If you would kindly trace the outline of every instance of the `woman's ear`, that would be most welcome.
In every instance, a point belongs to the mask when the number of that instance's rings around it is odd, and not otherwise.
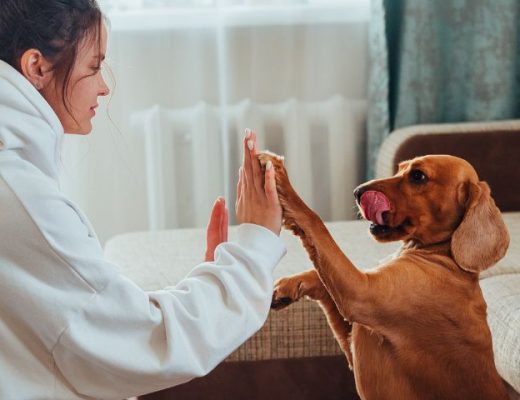
[[[467,193],[466,210],[462,221],[452,236],[451,249],[453,258],[462,269],[471,272],[479,272],[492,266],[504,256],[509,245],[509,235],[500,212],[490,194],[490,189],[486,182],[467,183]]]
[[[49,81],[51,77],[52,64],[45,58],[39,50],[35,49],[29,49],[24,52],[20,59],[20,69],[22,73],[37,90],[42,90]]]

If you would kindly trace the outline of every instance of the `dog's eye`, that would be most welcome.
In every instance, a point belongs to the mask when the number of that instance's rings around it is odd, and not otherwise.
[[[410,180],[414,183],[424,183],[426,182],[428,178],[427,177],[421,170],[415,169],[410,172]]]

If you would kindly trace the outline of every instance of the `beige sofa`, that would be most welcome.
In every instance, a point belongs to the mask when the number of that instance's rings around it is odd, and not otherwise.
[[[382,177],[392,175],[399,160],[430,153],[446,153],[464,157],[474,164],[483,179],[489,182],[497,203],[503,212],[511,237],[511,245],[505,258],[494,267],[482,274],[481,286],[488,305],[488,321],[492,331],[496,363],[499,373],[511,386],[511,398],[515,397],[520,389],[520,167],[516,157],[520,152],[520,120],[488,123],[416,126],[394,131],[383,145],[378,159],[377,172]],[[351,373],[341,352],[330,331],[320,308],[312,301],[304,300],[282,311],[271,313],[264,327],[231,355],[211,374],[175,388],[142,397],[150,399],[174,398],[187,399],[207,398],[216,399],[239,398],[257,399],[268,398],[330,399],[339,398],[357,398]],[[132,233],[116,236],[108,242],[105,249],[107,257],[123,267],[123,272],[145,289],[152,290],[175,284],[200,260],[206,234],[201,228],[165,231]],[[326,224],[340,246],[358,268],[367,269],[375,266],[398,247],[399,243],[377,244],[369,235],[367,221],[340,221]],[[284,231],[282,235],[289,251],[276,270],[277,277],[293,274],[313,267],[297,238]],[[233,226],[229,231],[232,240],[237,231]]]

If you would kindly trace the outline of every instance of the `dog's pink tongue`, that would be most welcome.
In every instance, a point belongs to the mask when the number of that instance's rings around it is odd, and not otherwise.
[[[387,197],[383,193],[375,191],[368,191],[363,193],[360,200],[360,204],[361,210],[363,214],[366,219],[371,221],[376,224],[380,225],[384,225],[382,214],[386,211],[390,210],[390,203]]]

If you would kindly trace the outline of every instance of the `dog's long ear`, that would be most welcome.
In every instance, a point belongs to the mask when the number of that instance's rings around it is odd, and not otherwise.
[[[467,193],[466,210],[462,221],[452,236],[451,248],[453,257],[458,265],[463,269],[470,272],[479,272],[492,266],[504,256],[509,245],[509,235],[500,212],[490,194],[490,189],[487,183],[481,181],[477,184],[469,182],[466,185]]]

